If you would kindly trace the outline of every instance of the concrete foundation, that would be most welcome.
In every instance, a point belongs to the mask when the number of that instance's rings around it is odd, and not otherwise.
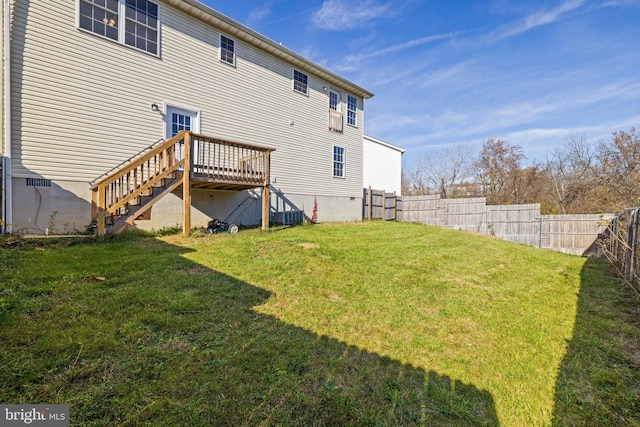
[[[13,178],[14,203],[13,208],[13,232],[19,234],[44,234],[85,232],[91,221],[91,194],[89,183],[73,181],[51,181],[40,179]],[[257,189],[239,192],[228,191],[192,190],[192,200],[191,223],[194,228],[205,227],[211,219],[228,220],[239,225],[252,226],[261,224],[261,190]],[[362,199],[355,197],[338,197],[297,194],[286,194],[275,188],[271,188],[270,217],[276,212],[297,210],[304,211],[306,217],[311,219],[315,200],[317,204],[317,222],[345,222],[360,221],[362,217]],[[147,218],[136,220],[134,227],[145,230],[155,230],[182,225],[182,194],[179,190],[166,196],[155,204]]]

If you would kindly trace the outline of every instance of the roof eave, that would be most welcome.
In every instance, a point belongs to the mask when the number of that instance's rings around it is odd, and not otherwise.
[[[295,52],[243,25],[207,6],[196,0],[162,0],[167,4],[219,29],[227,34],[254,46],[302,70],[314,75],[331,84],[342,88],[365,99],[372,98],[374,94]]]
[[[379,139],[368,135],[363,135],[364,139],[366,139],[370,141],[386,147],[397,151],[403,154],[407,151],[403,148],[389,143],[385,141]]]

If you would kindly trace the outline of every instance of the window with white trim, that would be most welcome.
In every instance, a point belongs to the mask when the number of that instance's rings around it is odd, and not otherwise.
[[[357,114],[358,102],[357,98],[351,95],[347,95],[347,124],[354,126],[357,126]]]
[[[336,111],[339,111],[340,98],[340,94],[338,92],[331,90],[329,90],[329,109]]]
[[[308,96],[308,76],[300,71],[293,69],[293,90],[304,94]]]
[[[220,54],[219,60],[221,61],[235,66],[236,57],[235,50],[235,41],[232,39],[220,34],[220,46],[219,50]]]
[[[78,0],[78,27],[98,35],[155,55],[159,54],[159,24],[159,5],[148,0]]]
[[[345,178],[345,150],[343,147],[333,146],[333,177]]]

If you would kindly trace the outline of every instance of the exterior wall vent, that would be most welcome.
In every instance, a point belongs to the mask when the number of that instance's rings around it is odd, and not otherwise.
[[[38,187],[51,187],[51,181],[50,179],[38,178],[27,178],[27,186]]]

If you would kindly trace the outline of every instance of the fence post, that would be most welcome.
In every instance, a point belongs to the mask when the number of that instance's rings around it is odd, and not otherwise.
[[[638,234],[638,228],[640,225],[640,208],[636,208],[635,212],[634,212],[632,221],[633,225],[633,230],[630,231],[630,235],[631,241],[630,247],[631,252],[629,280],[633,282],[636,276],[635,271],[637,267],[635,263],[635,260],[638,248],[637,242]]]
[[[612,232],[611,230],[612,237],[610,237],[609,242],[609,252],[615,256],[616,260],[618,256],[617,252],[616,241],[618,237],[618,217],[615,217],[612,222]]]
[[[633,236],[635,227],[633,214],[630,213],[628,223],[626,230],[627,235],[626,238],[626,246],[624,247],[624,251],[623,268],[625,277],[631,279],[631,266],[632,252]]]
[[[394,217],[393,219],[395,223],[397,220],[397,194],[395,190],[393,193],[394,207],[393,205],[394,213]]]
[[[539,248],[542,248],[542,242],[543,224],[543,217],[544,216],[540,215],[539,233]]]
[[[370,185],[368,188],[368,196],[367,194],[368,202],[367,219],[370,220],[372,219],[372,189]]]

